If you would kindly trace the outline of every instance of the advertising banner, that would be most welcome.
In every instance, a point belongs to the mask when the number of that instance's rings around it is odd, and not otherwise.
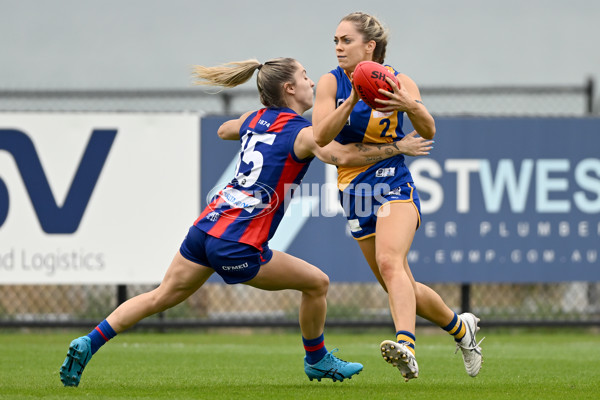
[[[600,119],[556,118],[470,118],[436,118],[437,133],[431,156],[406,159],[421,199],[422,223],[416,234],[409,256],[409,263],[416,279],[426,282],[549,282],[582,280],[599,281],[600,277],[598,250],[600,242]],[[337,204],[336,168],[314,160],[271,244],[271,248],[289,252],[320,267],[335,281],[375,281],[356,243],[350,236],[341,209]],[[211,117],[202,119],[202,206],[206,204],[205,194],[232,178],[240,142],[219,140],[215,131],[225,118]]]
[[[199,211],[199,116],[190,114],[60,113],[0,113],[0,284],[81,284],[157,283],[161,281],[167,267]]]

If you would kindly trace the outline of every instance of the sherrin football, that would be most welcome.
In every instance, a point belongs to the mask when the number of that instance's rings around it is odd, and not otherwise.
[[[384,107],[385,105],[375,102],[376,97],[382,100],[390,100],[387,96],[378,92],[380,88],[390,92],[394,92],[392,88],[384,78],[389,77],[400,87],[400,85],[395,75],[389,70],[381,64],[371,61],[363,61],[357,65],[352,75],[353,81],[360,98],[372,109]]]

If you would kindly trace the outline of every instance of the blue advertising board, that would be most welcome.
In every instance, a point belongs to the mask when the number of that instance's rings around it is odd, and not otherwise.
[[[425,282],[550,282],[581,280],[600,281],[598,249],[600,242],[600,118],[436,118],[435,148],[429,157],[406,157],[422,202],[422,223],[415,237],[409,256],[409,262],[416,279]],[[331,208],[331,193],[332,169],[316,159],[312,164],[298,193],[297,203],[292,203],[270,247],[301,257],[324,270],[334,282],[371,281],[375,280],[355,241],[348,234],[344,216]],[[232,177],[239,145],[238,141],[221,141],[215,132],[226,117],[205,117],[201,122],[201,200],[204,207],[207,193]]]

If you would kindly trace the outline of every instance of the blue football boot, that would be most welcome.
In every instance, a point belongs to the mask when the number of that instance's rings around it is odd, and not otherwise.
[[[304,363],[305,372],[311,381],[316,378],[319,382],[323,378],[328,378],[334,381],[342,381],[347,378],[350,379],[354,375],[359,373],[363,369],[363,365],[359,363],[346,362],[334,356],[332,353],[337,351],[337,349],[333,349],[332,351],[327,353],[320,361],[312,365],[307,363],[305,356]]]
[[[92,356],[91,347],[91,338],[84,336],[73,340],[70,345],[66,358],[60,369],[60,378],[64,386],[78,386],[83,371]]]

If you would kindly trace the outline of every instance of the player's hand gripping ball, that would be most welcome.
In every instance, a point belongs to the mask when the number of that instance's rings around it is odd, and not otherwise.
[[[369,107],[373,109],[385,107],[385,105],[375,102],[376,97],[382,100],[390,100],[387,96],[378,92],[380,88],[390,92],[394,92],[391,86],[384,78],[389,77],[400,88],[399,82],[393,73],[381,64],[371,61],[363,61],[358,64],[355,69],[352,76],[355,87],[358,92],[359,96]]]

